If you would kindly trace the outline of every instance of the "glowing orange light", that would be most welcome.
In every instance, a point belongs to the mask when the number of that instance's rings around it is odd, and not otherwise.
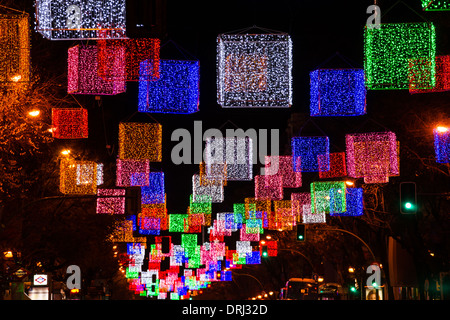
[[[61,151],[61,154],[64,155],[69,155],[71,152],[71,150],[67,149],[65,149]]]
[[[440,126],[439,125],[436,129],[439,133],[443,133],[448,131],[449,129],[448,127]]]
[[[33,117],[35,117],[39,116],[40,112],[40,110],[33,110],[27,113],[29,114],[29,115]]]
[[[19,82],[22,78],[22,76],[20,75],[15,75],[10,78],[12,82]]]

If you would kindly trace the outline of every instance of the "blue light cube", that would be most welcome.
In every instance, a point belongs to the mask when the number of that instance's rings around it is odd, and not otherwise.
[[[199,111],[199,86],[200,68],[199,61],[169,60],[160,60],[160,78],[154,81],[149,81],[148,76],[141,74],[139,84],[139,93],[138,112],[159,113],[184,114],[190,114]],[[140,63],[140,70],[146,70],[147,66],[152,61],[146,60]]]
[[[293,137],[291,141],[293,164],[293,170],[298,173],[299,167],[302,172],[319,172],[318,156],[323,155],[321,158],[321,169],[328,169],[325,171],[330,171],[329,148],[329,138],[325,136],[311,136],[309,137]]]
[[[318,69],[310,73],[310,116],[357,116],[366,114],[366,93],[364,73],[364,69]]]

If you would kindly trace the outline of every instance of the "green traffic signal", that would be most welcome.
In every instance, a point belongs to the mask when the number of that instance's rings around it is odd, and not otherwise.
[[[417,204],[416,183],[414,182],[403,182],[401,183],[400,184],[400,209],[401,213],[408,214],[417,212]]]
[[[356,287],[352,286],[350,289],[350,290],[352,293],[356,293],[357,291]]]

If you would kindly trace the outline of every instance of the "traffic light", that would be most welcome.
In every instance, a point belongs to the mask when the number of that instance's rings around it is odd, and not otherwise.
[[[416,187],[416,183],[414,182],[403,182],[401,183],[400,184],[400,212],[404,214],[409,214],[418,212],[417,211],[417,206]]]
[[[297,240],[300,241],[305,241],[306,237],[306,226],[303,224],[298,224],[297,227]]]
[[[265,258],[269,256],[268,251],[268,246],[266,245],[262,245],[261,248],[261,256]]]

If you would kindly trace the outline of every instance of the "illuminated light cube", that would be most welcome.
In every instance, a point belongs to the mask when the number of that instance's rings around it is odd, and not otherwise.
[[[148,81],[146,76],[142,76],[139,82],[139,95],[138,108],[139,112],[160,113],[190,114],[199,111],[199,84],[200,68],[199,61],[160,60],[159,71],[159,79],[152,81]],[[146,61],[141,62],[141,70],[147,70],[148,59]]]
[[[386,24],[382,23],[379,28],[368,28],[366,25],[364,36],[365,40],[365,44],[364,48],[365,54],[364,68],[366,77],[366,85],[368,90],[394,90],[409,89],[410,85],[409,68],[409,59],[426,59],[431,62],[430,68],[426,73],[434,73],[436,49],[436,41],[435,26],[431,23],[394,23]]]
[[[186,214],[169,214],[169,232],[184,232],[187,230],[188,226],[188,215]]]
[[[326,212],[324,213],[337,212],[346,212],[346,185],[344,181],[322,181],[320,182],[315,182],[311,183],[310,187],[311,191],[311,213]],[[335,201],[331,202],[332,197]]]
[[[270,199],[259,199],[253,198],[249,197],[251,198],[245,198],[245,203],[244,207],[245,211],[243,212],[245,215],[245,219],[248,219],[252,217],[255,213],[262,212],[264,216],[268,216],[266,215],[271,212],[271,203],[272,203]],[[240,210],[239,204],[235,204],[235,213],[239,210]]]
[[[292,230],[293,226],[295,226],[297,222],[296,216],[292,210],[292,204],[291,200],[282,200],[278,201],[274,201],[274,212],[276,227],[277,229],[288,230]]]
[[[24,12],[19,14],[15,11],[7,12],[3,6],[4,13],[0,12],[0,85],[12,85],[17,86],[22,83],[26,83],[30,81],[31,66],[30,51],[30,40],[29,15]]]
[[[209,215],[212,213],[212,199],[210,195],[197,195],[196,200],[194,200],[194,197],[191,193],[190,198],[189,213],[192,214],[197,213],[201,213]]]
[[[347,176],[346,161],[345,152],[341,152],[337,153],[330,153],[329,158],[325,155],[318,155],[319,173],[319,178],[330,178],[343,177]],[[329,163],[329,168],[328,166]]]
[[[246,256],[246,264],[261,264],[261,258],[260,251],[252,251],[251,253],[247,253]]]
[[[363,201],[363,188],[346,188],[346,210],[343,212],[336,212],[330,209],[330,216],[359,216],[363,215],[364,206]],[[341,202],[340,195],[337,198],[335,193],[331,193],[330,202],[330,207],[333,208],[339,207],[341,205],[340,200]],[[338,204],[335,203],[337,200]]]
[[[206,143],[204,152],[206,172],[207,176],[215,176],[218,170],[222,173],[226,165],[226,181],[247,181],[253,179],[253,162],[252,139],[248,137],[213,137],[206,137]]]
[[[148,160],[151,162],[162,162],[162,126],[158,123],[142,123],[128,122],[128,123],[119,123],[119,159]]]
[[[444,127],[439,127],[433,130],[434,136],[434,146],[436,161],[438,163],[450,163],[450,128]]]
[[[122,93],[126,91],[126,82],[122,80],[106,81],[99,77],[97,71],[98,67],[97,58],[97,45],[77,45],[68,49],[68,84],[67,93],[72,94],[101,95],[114,95]],[[114,56],[110,63],[114,64],[114,68],[120,72],[120,69],[125,65],[121,62],[120,51],[114,54]]]
[[[41,35],[50,40],[81,40],[107,38],[126,38],[126,13],[125,8],[126,4],[126,0],[36,0],[36,29]]]
[[[308,204],[306,205],[311,205],[311,193],[309,192],[304,192],[300,193],[291,193],[291,199],[292,213],[296,218],[296,222],[301,222],[303,211],[303,205]]]
[[[436,56],[435,61],[435,84],[433,88],[432,83],[432,75],[433,77],[431,62],[427,59],[418,59],[410,60],[410,84],[409,91],[411,94],[420,93],[429,93],[450,91],[450,54],[445,56]],[[429,88],[423,88],[424,86],[416,85],[421,83],[423,77],[429,84]]]
[[[125,197],[126,189],[97,189],[97,197],[98,195],[97,201],[96,214],[125,214]],[[106,197],[108,196],[114,196],[112,197]]]
[[[87,109],[81,108],[52,108],[52,137],[59,139],[77,139],[88,138],[88,113]]]
[[[396,136],[393,132],[373,132],[375,133],[347,134],[346,138],[347,172],[350,177],[359,178],[364,178],[365,183],[385,183],[389,181],[389,176],[395,176],[399,175],[399,165],[398,146]]]
[[[244,255],[247,253],[251,253],[252,251],[252,247],[250,241],[244,240],[239,240],[241,241],[236,241],[236,253],[238,253],[240,255]]]
[[[206,166],[205,162],[201,162],[199,166],[200,184],[201,185],[219,185],[226,186],[227,184],[227,179],[226,181],[227,176],[226,171],[226,164],[211,164],[209,167],[210,170],[209,175],[206,171]]]
[[[160,234],[161,226],[161,219],[159,218],[141,216],[141,214],[138,218],[138,224],[139,228],[138,232],[141,234],[146,235],[158,235]]]
[[[259,232],[253,233],[247,233],[247,228],[246,224],[243,224],[242,228],[240,230],[240,240],[243,241],[259,241],[260,239],[260,234]]]
[[[283,180],[281,175],[265,176],[267,175],[255,175],[255,198],[259,200],[265,199],[272,200],[279,200],[283,199]]]
[[[167,218],[167,213],[166,202],[159,204],[142,204],[141,202],[141,214],[142,216],[160,218]]]
[[[165,203],[165,193],[164,172],[149,172],[149,179],[148,186],[141,186],[141,204],[160,204]]]
[[[196,174],[192,176],[192,188],[193,192],[192,194],[194,202],[201,200],[204,195],[211,196],[211,202],[215,203],[219,203],[224,201],[224,189],[223,185],[209,184],[211,185],[202,185],[200,181],[201,180],[200,175]]]
[[[366,94],[364,69],[319,69],[314,71],[310,72],[310,116],[357,116],[366,114]]]
[[[450,11],[450,0],[421,0],[423,10],[426,11]]]
[[[148,160],[126,160],[116,159],[116,186],[128,187],[131,186],[149,186],[150,165]]]
[[[60,166],[60,192],[64,194],[97,194],[97,163],[90,161],[82,161],[70,159],[61,159]]]
[[[282,177],[282,186],[285,188],[297,188],[302,186],[302,178],[301,174],[300,161],[297,161],[296,164],[298,167],[294,171],[293,165],[292,156],[265,156],[265,176],[271,176],[276,175]],[[265,182],[270,182],[269,180]]]
[[[160,60],[159,56],[160,50],[160,39],[107,39],[105,40],[98,40],[98,73],[101,78],[105,80],[112,81],[118,80],[123,81],[154,81],[160,78],[160,74],[159,70]],[[119,70],[110,62],[117,56],[117,52],[124,52],[124,59],[121,59],[123,65]],[[145,63],[141,64],[144,60]]]
[[[311,210],[311,206],[312,205],[308,204],[303,205],[302,223],[305,224],[311,224],[326,223],[326,215],[324,211],[320,212],[312,213]]]
[[[297,171],[300,166],[301,172],[319,172],[319,166],[318,159],[319,155],[323,155],[322,159],[321,168],[323,170],[329,167],[329,138],[325,136],[312,136],[308,137],[293,137],[291,141],[292,154],[293,160],[293,170]]]
[[[201,232],[201,228],[204,224],[205,226],[205,215],[203,214],[188,214],[188,226],[186,232],[189,233],[199,233]]]
[[[289,35],[284,33],[277,34],[220,34],[217,39],[217,101],[224,108],[289,108],[292,104],[292,43]]]

